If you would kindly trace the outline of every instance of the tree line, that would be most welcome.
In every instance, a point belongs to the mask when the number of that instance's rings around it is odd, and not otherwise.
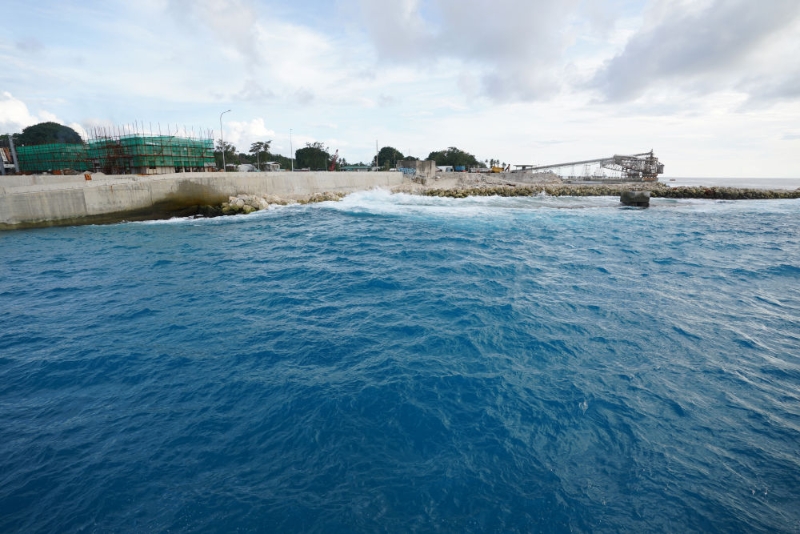
[[[262,170],[267,162],[277,162],[283,170],[292,168],[292,160],[288,157],[270,152],[272,140],[258,141],[251,144],[248,152],[239,151],[233,144],[217,140],[214,153],[217,167],[221,169],[224,154],[225,163],[230,165],[251,164]],[[26,127],[21,133],[11,134],[16,145],[35,145],[55,143],[83,143],[82,138],[74,129],[54,122],[46,122]],[[309,143],[294,152],[294,169],[328,170],[332,160],[330,149],[320,142]],[[431,152],[426,159],[435,161],[437,165],[468,168],[500,165],[500,160],[492,158],[481,162],[474,155],[454,147]],[[376,157],[367,166],[362,161],[357,165],[374,167],[384,170],[396,167],[398,162],[404,160],[418,160],[415,156],[405,155],[394,147],[385,146],[378,151]],[[335,171],[349,165],[345,158],[341,158],[336,162]]]
[[[241,164],[246,163],[258,166],[268,161],[274,161],[280,164],[283,169],[291,169],[291,159],[270,152],[271,140],[252,144],[249,153],[237,152],[237,148],[229,143],[224,143],[225,157],[226,164]],[[499,165],[501,161],[493,158],[482,161],[478,160],[474,155],[453,146],[443,150],[430,152],[426,159],[435,161],[438,166],[463,167],[467,169],[478,167],[484,168]],[[295,151],[294,169],[299,169],[316,171],[321,170],[328,170],[332,159],[329,149],[322,142],[306,143],[306,146]],[[375,167],[385,171],[396,167],[398,162],[405,160],[419,160],[414,156],[407,156],[392,146],[385,146],[378,151],[375,159],[367,166],[362,162],[355,165]],[[222,168],[222,141],[218,140],[216,154],[218,167]],[[336,162],[335,171],[349,165],[345,158],[341,158]]]

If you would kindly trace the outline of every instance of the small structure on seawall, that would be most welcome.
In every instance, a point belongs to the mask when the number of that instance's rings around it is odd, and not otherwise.
[[[429,160],[419,161],[421,160],[399,160],[396,165],[397,171],[402,172],[404,176],[409,178],[413,181],[424,185],[429,180],[435,179],[437,171],[437,167],[435,161]]]
[[[650,199],[650,191],[634,190],[630,190],[628,191],[623,191],[620,196],[620,202],[626,206],[641,207],[645,208],[649,207]]]

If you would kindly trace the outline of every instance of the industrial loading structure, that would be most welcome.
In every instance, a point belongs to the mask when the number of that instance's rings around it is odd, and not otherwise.
[[[649,152],[631,155],[615,155],[611,157],[546,165],[514,165],[518,168],[514,172],[540,173],[551,172],[568,181],[633,181],[654,182],[658,180],[658,175],[664,174],[664,164],[660,163],[652,150]]]

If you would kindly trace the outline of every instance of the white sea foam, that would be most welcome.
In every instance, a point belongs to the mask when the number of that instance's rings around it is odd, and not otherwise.
[[[118,224],[150,225],[179,225],[193,222],[203,220],[201,219],[196,219],[193,217],[174,217],[167,219],[160,219],[137,221],[123,221]]]
[[[436,197],[393,192],[377,188],[371,190],[352,193],[339,201],[329,201],[311,204],[271,205],[269,210],[256,211],[251,213],[213,218],[199,218],[187,217],[162,220],[140,221],[132,224],[155,225],[176,225],[237,224],[258,219],[278,216],[283,212],[299,210],[326,209],[357,214],[389,215],[400,216],[412,215],[457,218],[491,217],[495,218],[538,210],[613,210],[628,209],[621,205],[617,196],[584,197],[561,196],[557,197],[542,194],[524,197],[472,196],[464,198]],[[708,199],[676,199],[654,198],[651,202],[651,209],[683,209],[692,211],[711,212],[729,209],[734,204],[747,211],[769,211],[780,202],[798,202],[793,200],[745,201],[731,201]]]
[[[524,197],[476,196],[464,198],[436,197],[398,193],[393,194],[385,190],[376,189],[368,191],[353,193],[339,202],[322,203],[320,206],[347,212],[397,215],[410,214],[443,215],[461,217],[488,216],[496,216],[504,212],[526,211],[534,209],[601,209],[616,208],[620,206],[618,197],[555,197],[544,195]]]
[[[300,204],[292,204],[284,205],[274,204],[267,210],[262,210],[254,211],[249,214],[240,213],[234,215],[214,217],[175,217],[167,219],[159,219],[139,221],[123,221],[121,224],[158,225],[181,225],[185,224],[196,225],[242,223],[257,218],[273,216],[284,210],[300,207]]]

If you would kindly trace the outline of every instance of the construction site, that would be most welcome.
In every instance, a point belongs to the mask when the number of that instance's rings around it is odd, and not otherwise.
[[[118,128],[96,128],[89,131],[87,141],[82,143],[57,143],[28,146],[2,147],[3,172],[40,173],[60,174],[65,173],[99,172],[116,175],[134,174],[149,175],[183,172],[206,172],[215,170],[213,131],[207,131],[197,135],[184,129],[179,136],[178,129],[173,133],[169,128],[166,134],[141,131],[138,127],[122,127]]]

